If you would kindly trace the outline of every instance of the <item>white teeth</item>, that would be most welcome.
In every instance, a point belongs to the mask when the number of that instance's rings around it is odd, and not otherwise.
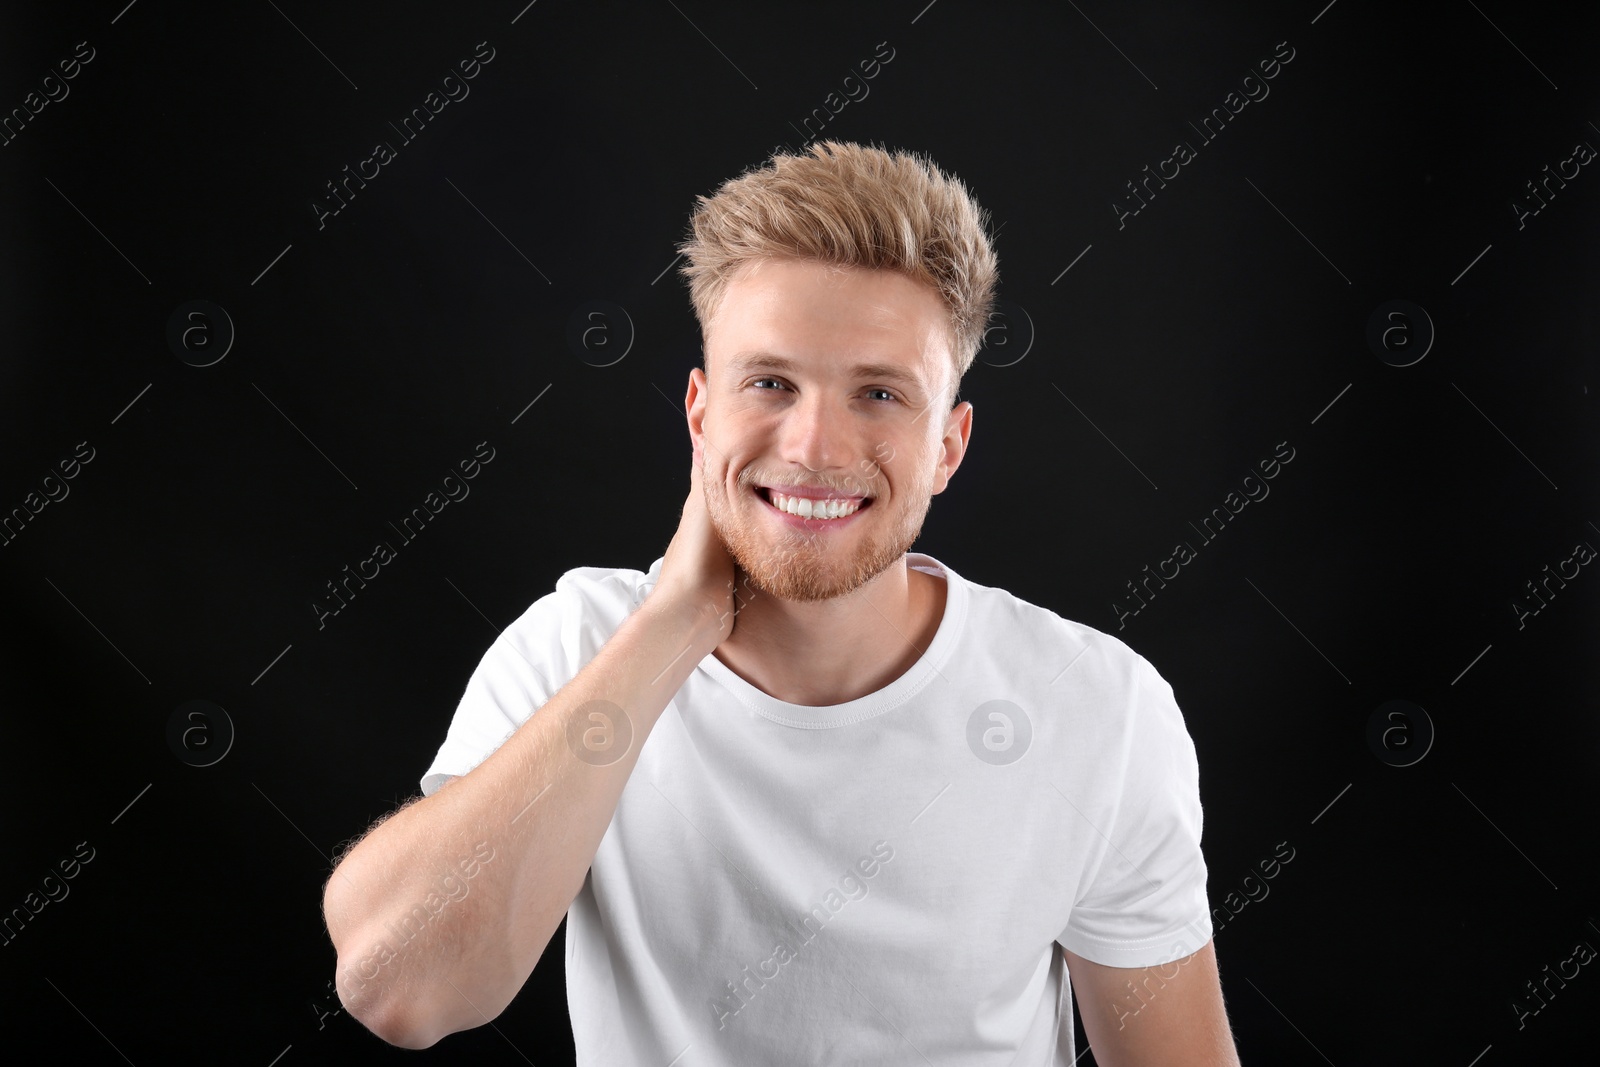
[[[834,499],[823,501],[814,501],[808,498],[791,497],[769,490],[769,496],[772,503],[777,509],[802,518],[835,519],[846,517],[856,512],[861,506],[862,501],[849,501]]]

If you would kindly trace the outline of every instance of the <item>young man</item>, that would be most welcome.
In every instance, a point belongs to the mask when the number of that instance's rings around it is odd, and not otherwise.
[[[980,343],[999,277],[983,214],[961,183],[916,156],[830,141],[745,174],[698,203],[684,250],[705,362],[690,372],[685,404],[692,452],[689,493],[668,551],[648,569],[575,568],[498,638],[473,674],[418,799],[380,824],[343,857],[323,901],[344,1005],[385,1041],[414,1048],[495,1018],[523,985],[565,914],[568,998],[579,1063],[652,1065],[872,1063],[1073,1064],[1072,989],[1101,1065],[1236,1065],[1210,941],[1195,754],[1170,688],[1147,662],[1115,638],[963,577],[927,554],[910,553],[933,497],[945,490],[970,441],[972,406],[954,398]]]

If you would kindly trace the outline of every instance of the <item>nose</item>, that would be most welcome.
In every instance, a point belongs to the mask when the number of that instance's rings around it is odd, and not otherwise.
[[[848,466],[851,431],[848,412],[845,406],[831,401],[818,390],[800,398],[785,415],[781,435],[781,456],[786,462],[803,465],[809,471],[820,472]]]

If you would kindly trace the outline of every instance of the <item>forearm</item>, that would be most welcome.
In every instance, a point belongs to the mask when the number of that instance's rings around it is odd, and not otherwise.
[[[379,825],[344,857],[325,888],[324,912],[338,956],[337,986],[342,1002],[364,1025],[392,1044],[425,1048],[449,1033],[483,1024],[503,1011],[530,974],[580,888],[648,733],[675,692],[714,644],[715,617],[703,609],[645,601],[586,666],[478,767]]]

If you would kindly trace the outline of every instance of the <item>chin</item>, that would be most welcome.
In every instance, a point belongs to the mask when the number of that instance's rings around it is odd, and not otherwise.
[[[884,514],[863,516],[869,523],[839,539],[841,543],[832,544],[830,535],[815,538],[790,533],[774,538],[762,515],[731,519],[717,506],[708,506],[716,533],[745,576],[740,583],[756,593],[795,603],[817,603],[844,597],[865,586],[903,559],[920,534],[922,520],[928,509],[926,502],[918,512],[899,516]],[[888,532],[878,526],[885,522]]]

